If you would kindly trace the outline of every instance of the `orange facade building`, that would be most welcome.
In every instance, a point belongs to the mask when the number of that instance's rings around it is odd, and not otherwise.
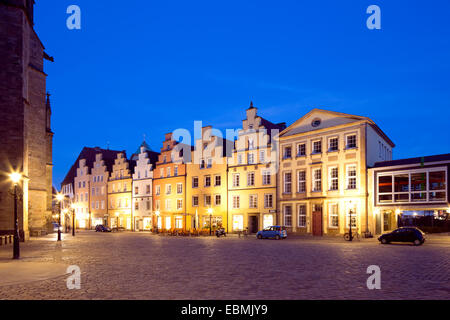
[[[159,230],[189,230],[191,227],[190,218],[187,213],[186,208],[186,163],[190,162],[192,147],[172,140],[173,133],[167,133],[163,142],[163,146],[154,170],[153,177],[153,192],[155,219],[153,224]]]

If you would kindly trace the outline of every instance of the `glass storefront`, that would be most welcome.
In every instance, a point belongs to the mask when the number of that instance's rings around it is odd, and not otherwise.
[[[411,170],[404,172],[392,172],[379,174],[377,180],[377,202],[382,204],[393,203],[406,203],[429,202],[442,202],[447,200],[447,174],[445,168],[430,168],[424,169]]]

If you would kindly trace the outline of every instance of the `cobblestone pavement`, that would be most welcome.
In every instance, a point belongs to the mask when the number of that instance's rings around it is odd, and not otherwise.
[[[416,247],[408,244],[392,245],[381,245],[375,240],[366,240],[350,243],[340,239],[328,240],[305,239],[265,240],[230,238],[187,238],[158,236],[142,233],[109,233],[81,232],[74,238],[66,234],[62,243],[56,243],[53,236],[32,240],[22,245],[22,261],[65,263],[69,265],[78,265],[81,269],[81,290],[68,290],[66,286],[66,276],[14,285],[3,285],[0,278],[0,299],[450,299],[450,237],[439,237],[429,240],[424,246]],[[378,265],[381,269],[381,290],[367,290],[366,283],[368,276],[366,270],[369,265]],[[0,269],[11,254],[12,247],[0,247]]]

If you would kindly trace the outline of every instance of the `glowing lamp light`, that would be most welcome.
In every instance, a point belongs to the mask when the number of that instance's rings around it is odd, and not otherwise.
[[[160,216],[160,211],[157,211],[155,212],[156,216]]]
[[[58,194],[57,193],[56,198],[58,201],[62,201],[64,199],[64,195],[62,194]]]
[[[212,208],[209,208],[207,211],[207,213],[211,215],[213,212]]]
[[[16,172],[12,172],[9,176],[11,180],[14,184],[18,184],[21,179],[22,179],[22,175],[20,173]]]
[[[396,215],[399,215],[401,213],[400,209],[396,209],[395,212]]]
[[[377,208],[373,210],[373,215],[376,216],[380,214],[380,210]]]

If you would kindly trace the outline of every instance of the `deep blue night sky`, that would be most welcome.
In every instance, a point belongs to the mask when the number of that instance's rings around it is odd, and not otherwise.
[[[54,182],[57,187],[84,145],[106,147],[109,140],[111,149],[127,150],[128,155],[135,151],[146,133],[148,143],[157,151],[161,147],[164,134],[178,128],[192,129],[195,119],[222,129],[240,127],[251,99],[259,110],[259,114],[271,121],[292,123],[314,107],[367,116],[374,120],[396,144],[394,158],[450,153],[450,26],[448,19],[450,4],[449,0],[421,1],[357,1],[351,0],[283,1],[234,1],[171,1],[37,0],[35,8],[35,27],[49,54],[55,57],[55,63],[46,63],[45,71],[49,74],[47,88],[52,95],[54,142]],[[82,15],[82,30],[68,30],[66,26],[66,8],[72,4],[80,5]],[[380,5],[382,18],[381,30],[368,30],[366,26],[366,8],[372,4]]]

